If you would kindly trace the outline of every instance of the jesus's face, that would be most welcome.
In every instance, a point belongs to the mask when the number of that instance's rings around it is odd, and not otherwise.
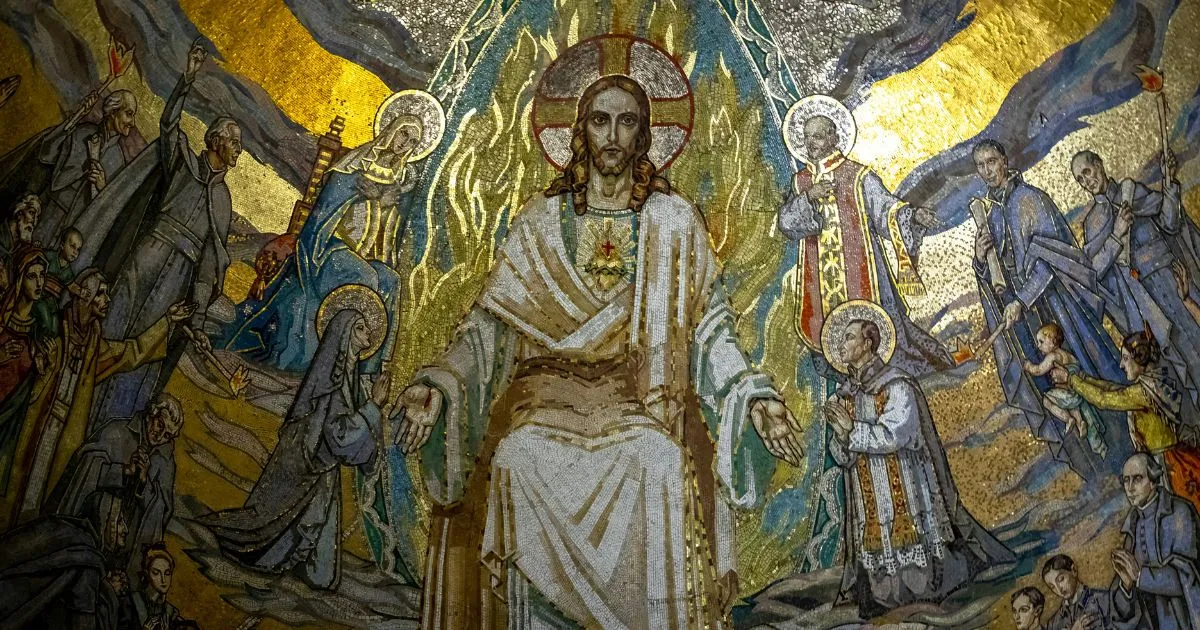
[[[633,95],[614,86],[598,94],[591,104],[586,126],[588,148],[594,165],[601,175],[610,176],[620,175],[629,168],[635,156],[641,120],[637,101]]]

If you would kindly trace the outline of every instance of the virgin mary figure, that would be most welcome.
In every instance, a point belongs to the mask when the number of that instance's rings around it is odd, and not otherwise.
[[[253,569],[275,573],[293,572],[314,588],[335,589],[340,577],[341,503],[340,466],[354,466],[365,472],[373,468],[381,435],[381,412],[388,390],[388,377],[384,374],[369,385],[360,372],[362,362],[379,351],[386,333],[386,314],[379,296],[363,285],[341,286],[323,302],[316,318],[320,344],[280,430],[278,443],[243,507],[217,512],[198,519],[214,533],[225,555]]]
[[[236,318],[226,331],[225,348],[247,354],[252,359],[287,371],[302,371],[316,354],[314,315],[317,307],[335,288],[348,283],[362,284],[382,295],[389,319],[394,323],[401,279],[392,266],[417,183],[416,162],[428,155],[440,140],[443,127],[441,110],[435,99],[422,91],[399,92],[381,106],[376,122],[377,136],[369,143],[350,151],[329,169],[314,208],[299,233],[295,253],[260,299],[249,298],[238,306]]]

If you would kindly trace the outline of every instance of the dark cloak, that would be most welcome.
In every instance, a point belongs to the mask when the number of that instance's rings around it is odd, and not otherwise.
[[[109,630],[115,628],[117,608],[116,595],[103,579],[106,573],[104,557],[99,549],[98,537],[87,521],[55,516],[39,518],[0,537],[0,630],[13,630],[25,628],[71,628],[75,630]]]
[[[370,467],[375,459],[375,446],[379,433],[379,409],[368,398],[358,373],[358,360],[350,353],[353,324],[363,316],[356,310],[346,309],[337,313],[330,322],[313,361],[280,430],[279,441],[244,506],[207,515],[197,520],[212,530],[224,554],[257,570],[280,573],[296,568],[301,577],[317,588],[335,588],[340,575],[341,503],[340,465]]]

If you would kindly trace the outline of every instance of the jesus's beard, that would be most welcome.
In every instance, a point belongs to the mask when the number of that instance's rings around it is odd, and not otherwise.
[[[622,151],[622,157],[616,164],[610,165],[605,162],[603,158],[604,154],[603,150],[592,152],[592,162],[600,174],[604,176],[616,176],[622,174],[629,166],[632,160],[631,154]]]

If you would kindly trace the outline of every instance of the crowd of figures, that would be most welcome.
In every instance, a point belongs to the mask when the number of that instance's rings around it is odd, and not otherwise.
[[[258,358],[304,374],[268,461],[243,507],[198,517],[226,556],[263,573],[293,573],[318,590],[338,587],[341,549],[341,467],[374,468],[386,433],[420,463],[435,505],[422,599],[429,627],[455,627],[484,618],[585,626],[725,626],[738,589],[731,510],[761,506],[777,460],[801,464],[800,427],[767,374],[757,371],[739,345],[734,316],[703,217],[650,163],[652,99],[636,80],[618,74],[597,79],[580,96],[569,165],[515,216],[486,283],[448,348],[394,398],[388,375],[365,376],[389,338],[395,303],[379,298],[401,284],[393,269],[399,196],[414,189],[405,166],[426,133],[420,117],[397,117],[331,167],[291,267],[237,309],[232,336],[207,320],[223,290],[232,207],[224,177],[242,153],[237,121],[213,119],[196,154],[178,127],[187,95],[207,55],[195,46],[162,114],[158,140],[139,147],[134,97],[125,90],[87,97],[79,111],[11,152],[0,165],[0,533],[0,627],[182,628],[190,625],[167,600],[175,561],[163,543],[175,506],[174,441],[183,426],[183,409],[163,388],[187,347],[211,354],[210,335],[261,340],[269,325],[287,331]],[[1196,628],[1200,613],[1200,453],[1196,417],[1200,360],[1200,235],[1182,207],[1173,156],[1163,152],[1161,189],[1109,176],[1099,155],[1081,151],[1068,166],[1092,200],[1084,214],[1082,246],[1050,196],[1010,169],[1004,145],[984,139],[972,151],[986,193],[974,198],[974,273],[1006,402],[1093,493],[1118,472],[1130,506],[1107,591],[1085,587],[1071,558],[1057,555],[1043,563],[1041,577],[1062,603],[1050,628]],[[895,196],[868,167],[849,159],[851,113],[823,101],[802,120],[798,152],[805,163],[777,220],[784,236],[800,242],[796,327],[826,385],[827,467],[842,474],[840,596],[867,618],[913,603],[939,602],[964,585],[1006,574],[1019,559],[963,507],[919,377],[956,367],[945,345],[910,319],[905,297],[925,291],[918,267],[921,244],[938,217]],[[1011,595],[1018,628],[1040,628],[1047,597],[1031,586]],[[343,216],[358,205],[366,209],[360,232],[346,237]]]
[[[163,388],[188,341],[208,351],[204,325],[208,306],[219,296],[228,258],[224,248],[232,209],[223,174],[235,165],[241,150],[237,123],[229,119],[214,120],[205,137],[206,150],[196,155],[179,128],[185,97],[206,56],[202,49],[193,48],[176,90],[165,106],[158,140],[133,153],[137,102],[128,90],[92,95],[61,124],[40,133],[3,158],[4,229],[0,230],[0,447],[0,609],[3,627],[190,628],[167,599],[175,561],[162,543],[175,506],[174,442],[183,425],[183,409]]]

